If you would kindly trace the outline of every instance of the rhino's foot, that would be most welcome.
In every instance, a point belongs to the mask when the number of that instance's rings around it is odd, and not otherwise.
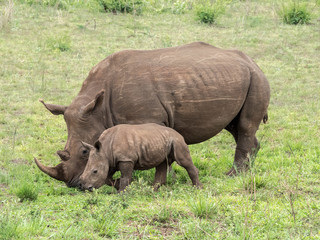
[[[230,170],[225,174],[228,176],[233,177],[231,176],[236,176],[238,173],[234,167],[232,167],[231,170]]]
[[[245,167],[237,167],[239,168],[232,167],[231,170],[229,170],[226,174],[226,175],[231,177],[239,175],[240,173],[244,173],[248,171],[249,167],[247,166],[243,166]]]
[[[195,185],[193,186],[196,187],[198,189],[202,189],[203,187],[203,186],[200,182]]]

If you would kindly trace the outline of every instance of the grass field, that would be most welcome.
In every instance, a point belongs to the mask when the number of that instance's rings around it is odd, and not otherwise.
[[[229,1],[224,14],[212,25],[201,24],[195,20],[194,11],[190,8],[192,1],[188,1],[185,14],[173,14],[175,6],[168,1],[159,1],[164,9],[171,6],[172,10],[156,11],[150,7],[140,15],[104,13],[95,9],[95,5],[79,3],[64,9],[36,4],[30,5],[17,1],[10,5],[10,1],[0,1],[2,26],[0,30],[0,182],[0,239],[238,239],[320,239],[320,24],[319,20],[320,10],[312,1],[308,1],[313,17],[309,25],[285,25],[276,13],[281,4],[271,0],[251,1]],[[181,45],[195,41],[203,41],[222,48],[239,49],[251,56],[266,74],[271,86],[271,100],[269,108],[269,123],[261,125],[258,132],[261,148],[250,172],[232,178],[225,175],[232,165],[235,145],[232,136],[225,131],[204,143],[190,146],[192,157],[200,172],[201,190],[193,188],[185,170],[175,165],[176,176],[169,175],[168,183],[157,192],[152,191],[154,170],[135,172],[134,181],[124,194],[116,194],[113,188],[105,186],[91,193],[68,188],[62,183],[47,176],[39,170],[33,161],[34,156],[41,158],[44,164],[53,166],[60,163],[55,151],[63,149],[67,138],[66,126],[63,117],[51,115],[37,100],[42,97],[48,103],[68,105],[77,94],[90,69],[108,55],[123,49],[151,49]]]

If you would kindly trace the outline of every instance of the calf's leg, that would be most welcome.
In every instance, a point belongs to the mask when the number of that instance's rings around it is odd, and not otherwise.
[[[119,186],[118,192],[120,192],[124,191],[125,188],[131,183],[132,179],[132,175],[134,167],[133,163],[129,162],[119,162],[118,165],[118,167],[121,173],[120,181]]]
[[[157,191],[161,185],[165,184],[166,183],[168,167],[170,167],[171,164],[169,162],[165,161],[164,162],[157,166],[156,169],[154,185],[154,191]]]
[[[187,144],[183,142],[179,142],[177,143],[173,143],[173,148],[175,161],[181,166],[185,168],[193,184],[194,185],[200,188],[201,187],[201,183],[200,183],[198,174],[199,172],[198,170],[193,163],[190,154]]]

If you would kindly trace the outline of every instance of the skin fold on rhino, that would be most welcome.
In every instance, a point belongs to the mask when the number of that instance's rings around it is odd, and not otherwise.
[[[154,123],[172,128],[183,136],[187,144],[195,144],[206,140],[214,136],[224,129],[232,134],[236,143],[236,148],[233,166],[227,175],[234,175],[238,171],[247,169],[250,156],[255,153],[259,145],[255,136],[261,122],[267,120],[267,112],[270,96],[270,88],[267,80],[263,73],[253,60],[243,53],[237,50],[223,50],[202,42],[198,42],[176,47],[152,50],[126,50],[112,54],[102,61],[92,69],[83,84],[79,93],[69,106],[48,104],[41,100],[44,106],[52,113],[56,115],[63,115],[67,125],[68,137],[64,150],[57,152],[62,161],[56,167],[48,167],[35,160],[41,171],[58,180],[63,181],[70,187],[79,187],[79,178],[85,168],[90,152],[83,146],[82,141],[92,145],[99,137],[103,131],[119,124],[131,124]]]
[[[133,170],[145,170],[156,167],[154,186],[155,191],[166,182],[167,172],[168,167],[175,161],[181,166],[186,169],[192,181],[193,185],[200,187],[198,174],[198,170],[193,164],[188,147],[181,135],[171,128],[166,127],[151,123],[150,124],[130,125],[124,124],[118,125],[108,129],[103,132],[94,146],[83,142],[83,144],[90,152],[89,159],[84,171],[80,177],[80,187],[85,190],[91,190],[94,188],[98,188],[105,184],[115,186],[120,193],[131,183]],[[118,169],[121,173],[121,178],[115,182],[112,178],[113,175]]]

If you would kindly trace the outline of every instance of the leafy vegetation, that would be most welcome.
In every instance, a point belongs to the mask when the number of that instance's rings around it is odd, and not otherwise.
[[[179,1],[185,3],[182,14],[175,14],[177,0],[144,1],[143,15],[104,13],[96,1],[64,1],[67,7],[61,8],[34,0],[31,5],[22,0],[10,5],[9,1],[0,1],[0,13],[10,12],[10,20],[5,28],[0,28],[0,84],[1,88],[0,115],[0,239],[220,239],[320,239],[320,233],[320,113],[319,109],[320,95],[320,63],[319,21],[311,19],[309,24],[287,25],[279,18],[275,9],[277,2],[269,0],[257,1],[225,1],[225,12],[216,19],[213,25],[200,24],[194,20],[195,10],[203,1]],[[185,170],[177,165],[173,166],[175,174],[170,173],[167,184],[155,192],[151,189],[155,170],[134,172],[134,181],[124,194],[116,194],[115,189],[105,186],[92,193],[70,188],[42,173],[33,162],[33,157],[39,157],[46,166],[60,163],[55,152],[64,148],[67,137],[67,130],[63,117],[50,114],[37,100],[42,98],[49,103],[68,105],[77,94],[90,69],[108,55],[124,49],[151,49],[181,45],[194,41],[203,41],[222,48],[239,49],[253,58],[265,73],[270,82],[272,92],[269,110],[269,123],[261,125],[257,136],[262,145],[250,171],[232,178],[224,175],[232,166],[235,143],[229,133],[223,131],[215,137],[203,143],[189,146],[194,163],[198,167],[203,190],[193,188]],[[312,12],[318,16],[320,11],[317,5]],[[313,3],[300,1],[310,9]],[[59,48],[59,42],[67,47]]]
[[[27,182],[23,182],[21,186],[17,187],[15,190],[17,196],[20,200],[21,201],[30,200],[32,201],[37,199],[38,193],[33,185]]]
[[[131,13],[135,10],[138,14],[142,12],[143,2],[142,0],[97,0],[97,1],[102,8],[107,12],[111,12],[116,13],[116,12],[127,13]]]
[[[224,13],[225,9],[224,2],[222,1],[217,1],[214,3],[213,4],[209,1],[208,1],[204,3],[196,6],[196,19],[203,23],[212,24],[215,22],[218,16]]]
[[[306,3],[300,3],[300,1],[295,0],[293,1],[292,1],[287,4],[283,4],[281,9],[278,12],[284,23],[289,24],[297,25],[298,24],[305,24],[310,23],[311,17],[311,13],[309,9],[308,8]]]

